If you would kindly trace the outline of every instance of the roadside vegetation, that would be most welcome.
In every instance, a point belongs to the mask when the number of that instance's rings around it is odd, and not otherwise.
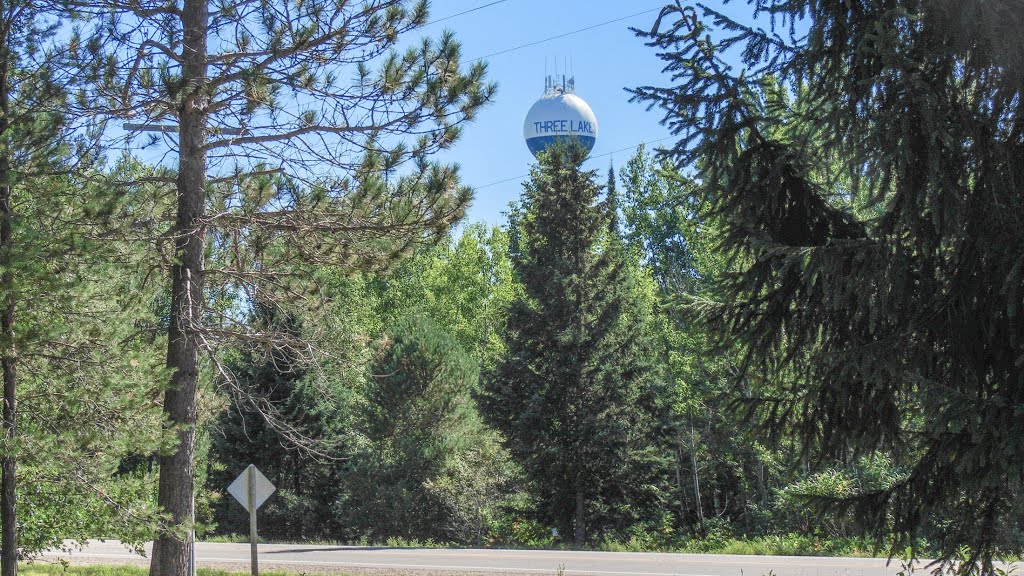
[[[28,576],[144,576],[149,573],[147,568],[140,566],[120,565],[116,566],[96,564],[92,565],[66,565],[59,563],[52,563],[32,562],[19,565],[19,573]],[[244,571],[232,571],[200,567],[196,570],[196,576],[244,576],[251,573]],[[294,576],[300,572],[289,572],[261,570],[260,574],[266,576]],[[354,574],[345,572],[330,572],[331,576],[354,576]]]
[[[669,541],[637,536],[627,541],[604,540],[581,548],[571,544],[559,543],[552,538],[504,546],[492,545],[488,548],[548,550],[593,550],[609,552],[652,552],[704,554],[784,556],[880,557],[889,557],[889,550],[871,540],[861,537],[854,537],[842,539],[826,539],[790,534],[743,538],[716,536],[699,539]],[[274,544],[303,544],[327,546],[349,546],[395,548],[466,548],[467,544],[411,540],[394,537],[379,541],[371,541],[365,538],[349,542],[314,540],[291,541],[275,539]],[[248,543],[248,537],[239,535],[220,535],[203,538],[203,542],[222,543]]]
[[[134,545],[155,540],[150,576],[185,576],[192,540],[247,534],[248,516],[225,489],[246,465],[255,464],[278,488],[259,512],[261,535],[269,541],[775,554],[935,556],[966,575],[994,574],[993,559],[1024,551],[1024,104],[1024,52],[1022,0],[751,1],[772,32],[745,27],[709,8],[670,3],[636,34],[666,66],[663,85],[631,88],[632,99],[659,112],[679,141],[658,152],[641,147],[605,172],[574,142],[561,142],[541,154],[500,226],[463,221],[473,193],[448,162],[461,133],[498,93],[484,61],[465,62],[453,32],[409,43],[430,20],[428,2],[16,0],[0,12],[0,373],[4,399],[0,451],[0,576],[16,576],[18,559],[70,540],[109,537]],[[132,576],[137,568],[73,567],[74,576]],[[65,567],[26,564],[23,573],[53,576]],[[744,70],[722,64],[736,52]]]

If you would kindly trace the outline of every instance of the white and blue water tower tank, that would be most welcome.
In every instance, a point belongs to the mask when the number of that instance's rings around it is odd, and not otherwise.
[[[524,135],[528,148],[535,156],[557,141],[578,138],[589,154],[593,148],[598,135],[598,125],[595,115],[587,103],[574,92],[574,78],[567,79],[564,75],[559,78],[547,76],[544,94],[529,110],[524,123]]]

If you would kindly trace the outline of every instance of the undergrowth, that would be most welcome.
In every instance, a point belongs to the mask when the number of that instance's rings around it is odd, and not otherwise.
[[[703,539],[691,538],[676,538],[672,539],[656,538],[646,535],[635,536],[627,540],[607,539],[581,548],[568,544],[554,542],[551,538],[526,539],[512,542],[491,541],[480,547],[489,548],[574,550],[578,549],[614,552],[660,552],[747,555],[866,557],[883,557],[888,555],[888,548],[878,549],[871,541],[859,538],[824,538],[794,534],[750,537],[717,537],[713,535]],[[331,546],[358,546],[392,548],[473,548],[469,545],[391,537],[383,541],[373,541],[366,538],[351,542],[320,540],[296,541],[274,541],[281,544],[301,544]],[[232,543],[248,543],[247,537],[239,535],[221,535],[202,539],[207,542]]]

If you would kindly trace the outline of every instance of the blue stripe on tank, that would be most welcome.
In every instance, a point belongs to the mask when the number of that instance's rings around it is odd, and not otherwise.
[[[592,136],[564,135],[549,135],[547,136],[539,136],[527,139],[526,142],[531,153],[535,156],[542,151],[546,149],[557,141],[567,141],[571,139],[578,139],[586,149],[588,153],[592,150],[596,142],[596,138]]]

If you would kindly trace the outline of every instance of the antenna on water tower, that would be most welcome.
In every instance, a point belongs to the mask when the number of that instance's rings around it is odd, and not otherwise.
[[[576,140],[586,148],[587,152],[593,149],[598,133],[598,125],[595,115],[587,103],[575,93],[575,78],[564,73],[570,71],[569,60],[563,56],[563,73],[559,78],[556,55],[554,59],[554,75],[546,75],[544,94],[531,106],[524,123],[524,137],[529,149],[535,156],[556,142],[563,140]],[[547,72],[547,62],[545,58],[545,72]]]

